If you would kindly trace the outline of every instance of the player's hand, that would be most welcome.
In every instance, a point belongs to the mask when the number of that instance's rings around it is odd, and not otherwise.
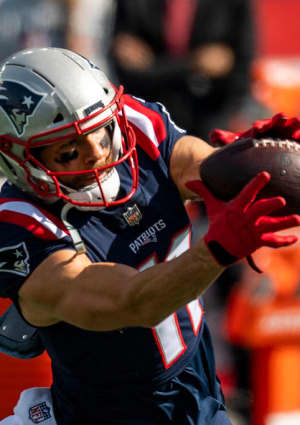
[[[259,248],[265,246],[275,248],[286,246],[293,244],[299,239],[293,235],[281,235],[275,234],[275,232],[300,225],[300,216],[296,215],[291,215],[283,217],[272,217],[267,216],[286,205],[284,198],[280,197],[275,197],[256,200],[257,195],[270,180],[270,174],[266,172],[262,172],[252,179],[235,198],[227,202],[216,199],[203,183],[199,180],[187,182],[186,186],[202,198],[205,204],[209,221],[209,228],[207,233],[204,238],[206,245],[218,263],[224,266],[227,266],[242,258],[251,256],[251,254]]]
[[[266,138],[279,139],[283,140],[288,139],[300,142],[300,118],[296,117],[288,118],[281,113],[278,113],[269,119],[259,120],[255,121],[250,129],[242,132],[236,133],[224,130],[216,129],[211,132],[210,139],[211,144],[218,146],[226,145],[241,139],[250,138],[257,138],[255,139]]]

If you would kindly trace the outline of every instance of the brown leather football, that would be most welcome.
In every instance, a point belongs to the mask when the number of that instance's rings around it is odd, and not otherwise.
[[[250,180],[261,171],[266,171],[270,173],[271,177],[270,181],[259,194],[257,198],[280,196],[284,197],[287,202],[286,206],[276,212],[276,215],[295,214],[300,214],[300,144],[294,141],[286,140],[260,139],[243,139],[221,148],[205,159],[201,165],[200,170],[200,175],[203,181],[210,191],[218,198],[227,201],[235,197]]]

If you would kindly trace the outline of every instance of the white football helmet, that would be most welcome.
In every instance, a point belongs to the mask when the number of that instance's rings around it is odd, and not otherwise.
[[[127,121],[122,102],[123,87],[116,89],[99,68],[83,57],[68,50],[57,48],[35,48],[21,51],[11,56],[1,65],[0,74],[0,169],[10,182],[29,193],[50,202],[61,198],[79,208],[86,209],[94,209],[124,203],[132,197],[138,185],[138,167],[134,133]],[[79,172],[55,172],[47,169],[34,155],[34,148],[52,144],[74,136],[86,134],[102,126],[110,126],[112,141],[113,162],[106,166]],[[75,190],[60,184],[59,175],[81,174],[91,173],[97,182],[79,190]],[[126,194],[119,198],[120,178],[116,167],[123,162],[127,164],[132,178],[132,183]],[[106,176],[101,179],[101,173]]]

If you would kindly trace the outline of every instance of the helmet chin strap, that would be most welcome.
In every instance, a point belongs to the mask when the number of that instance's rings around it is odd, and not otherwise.
[[[70,236],[71,237],[75,248],[78,254],[81,254],[86,252],[86,248],[84,243],[78,230],[67,220],[67,217],[69,210],[75,206],[70,203],[66,203],[62,209],[61,214],[61,218],[66,227],[69,232]]]

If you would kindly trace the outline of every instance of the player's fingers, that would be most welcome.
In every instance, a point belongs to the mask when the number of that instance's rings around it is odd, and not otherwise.
[[[286,202],[284,198],[279,196],[277,197],[267,198],[261,199],[252,204],[247,213],[248,217],[254,221],[261,216],[265,216],[270,214],[278,210],[286,205]]]
[[[288,215],[290,216],[280,217],[262,217],[256,222],[257,227],[261,233],[276,232],[282,230],[288,229],[294,227],[296,227],[300,225],[300,216],[298,215]]]
[[[246,185],[235,199],[239,206],[243,208],[247,206],[253,202],[257,195],[268,182],[270,181],[271,177],[269,173],[265,171],[259,173]]]
[[[268,234],[264,234],[261,239],[263,241],[264,245],[273,248],[278,248],[291,245],[297,242],[298,240],[297,236],[293,235],[288,235],[284,236],[276,235],[270,233]]]

